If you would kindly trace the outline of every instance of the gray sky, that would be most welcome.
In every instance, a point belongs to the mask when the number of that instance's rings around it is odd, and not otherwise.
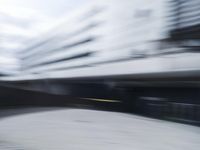
[[[0,68],[5,65],[9,70],[8,66],[16,66],[18,60],[15,57],[14,53],[23,48],[23,40],[25,40],[33,37],[40,33],[44,29],[56,21],[56,19],[62,18],[65,15],[85,4],[91,0],[0,0],[0,46],[1,44],[0,51]],[[25,26],[28,22],[29,26]],[[11,71],[14,68],[10,67]],[[22,39],[22,41],[19,40]]]
[[[75,9],[84,4],[92,0],[0,0],[0,5],[3,6],[3,5],[8,6],[20,7],[29,8],[38,11],[44,15],[46,15],[50,17],[61,17],[63,13],[64,14],[67,13],[74,9]]]

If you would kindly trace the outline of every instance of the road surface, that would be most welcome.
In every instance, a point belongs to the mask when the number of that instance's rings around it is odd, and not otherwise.
[[[82,109],[65,109],[51,109],[43,111],[32,111],[28,113],[17,113],[14,115],[9,115],[0,119],[0,150],[200,150],[200,128],[198,127],[154,119],[123,113],[102,111]],[[13,110],[16,112],[20,110]]]

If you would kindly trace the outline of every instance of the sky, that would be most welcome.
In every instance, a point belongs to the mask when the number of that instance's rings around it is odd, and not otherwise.
[[[39,12],[40,13],[47,16],[52,17],[60,17],[65,13],[67,13],[92,0],[0,0],[0,5],[3,6],[9,6],[22,7],[28,9],[32,9]]]
[[[11,66],[11,70],[16,67],[19,63],[16,54],[23,48],[24,44],[28,40],[35,37],[41,33],[47,28],[58,20],[82,6],[83,5],[93,0],[0,0],[0,75],[3,67],[8,66]],[[7,71],[9,68],[7,67]]]
[[[2,34],[7,34],[6,36],[12,33],[14,33],[18,34],[18,36],[22,35],[27,36],[35,36],[41,31],[49,26],[53,25],[56,21],[60,19],[64,16],[66,17],[67,14],[73,12],[73,10],[77,9],[83,5],[89,2],[91,0],[0,0],[0,41],[1,39]],[[29,32],[26,31],[29,30]]]

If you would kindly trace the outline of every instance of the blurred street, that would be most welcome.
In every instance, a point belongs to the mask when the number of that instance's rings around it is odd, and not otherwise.
[[[0,150],[200,150],[200,0],[75,0],[0,0]]]
[[[35,108],[17,109],[1,110],[0,129],[0,149],[3,150],[77,150],[109,150],[113,149],[118,150],[190,150],[198,150],[200,146],[200,128],[198,127],[154,119],[151,119],[135,115],[123,113],[82,109],[62,108],[58,108]]]

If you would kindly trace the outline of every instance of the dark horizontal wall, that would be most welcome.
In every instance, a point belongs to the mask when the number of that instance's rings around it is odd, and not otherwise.
[[[12,88],[0,86],[0,106],[68,106],[76,105],[83,106],[90,106],[93,108],[109,108],[110,110],[114,110],[130,112],[151,117],[170,120],[179,121],[192,124],[200,125],[200,86],[178,86],[176,83],[173,87],[168,84],[168,86],[155,86],[155,83],[148,86],[132,84],[121,84],[117,82],[113,83],[108,81],[96,81],[91,82],[81,81],[71,82],[63,80],[57,81],[39,82],[33,82],[26,85],[28,90],[24,90],[26,84],[24,84],[23,89]],[[106,102],[106,101],[115,100],[120,102],[118,103],[114,103]],[[31,91],[38,89],[39,87],[39,91]],[[32,84],[32,90],[30,89]]]
[[[90,83],[85,84],[81,83],[64,83],[48,82],[48,84],[43,82],[38,82],[36,83],[26,83],[20,88],[18,84],[18,86],[14,86],[11,84],[5,86],[0,86],[0,107],[4,108],[5,107],[24,107],[29,106],[27,107],[40,106],[67,107],[85,108],[96,109],[104,109],[114,111],[112,110],[119,111],[124,111],[124,110],[120,103],[110,103],[102,101],[96,101],[91,99],[116,99],[117,97],[114,98],[111,90],[106,86],[104,84]],[[25,87],[27,84],[27,90]],[[32,84],[32,89],[31,87]]]
[[[121,92],[122,90],[122,99],[124,99],[125,105],[129,111],[147,116],[153,117],[170,120],[187,123],[192,124],[200,125],[200,88],[196,87],[132,87],[126,88],[122,87]]]
[[[66,96],[57,95],[40,92],[25,90],[14,88],[0,86],[0,106],[65,106],[73,102],[75,100],[70,97],[70,98]]]

